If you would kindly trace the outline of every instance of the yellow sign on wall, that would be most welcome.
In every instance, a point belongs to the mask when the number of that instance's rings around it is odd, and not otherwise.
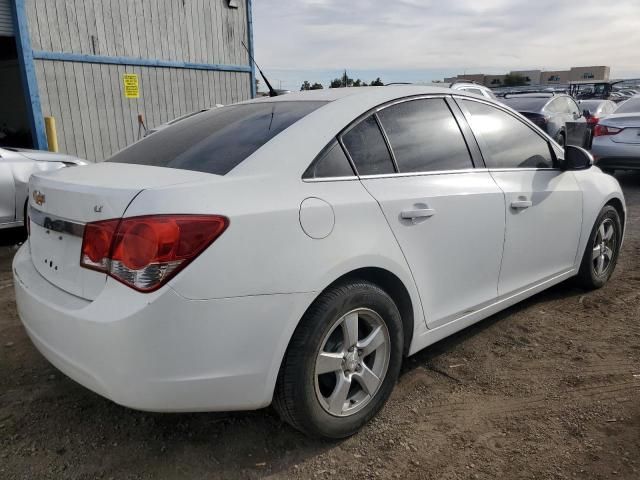
[[[129,98],[139,98],[139,82],[137,74],[123,74],[124,97]]]

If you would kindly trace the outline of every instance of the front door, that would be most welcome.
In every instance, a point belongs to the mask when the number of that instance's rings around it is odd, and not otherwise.
[[[468,118],[482,150],[483,156],[491,175],[505,195],[506,231],[502,264],[498,288],[499,295],[504,296],[569,271],[575,266],[582,221],[582,193],[572,172],[564,172],[554,167],[554,155],[547,139],[515,116],[488,104],[465,99],[459,101]]]

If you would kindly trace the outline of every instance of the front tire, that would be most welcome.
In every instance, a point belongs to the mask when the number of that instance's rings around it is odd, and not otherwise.
[[[622,238],[622,223],[618,211],[610,205],[606,205],[601,211],[595,223],[585,249],[578,276],[579,283],[586,289],[597,289],[602,287],[610,278],[615,268]]]
[[[295,428],[310,436],[332,439],[344,438],[354,434],[382,408],[392,391],[400,371],[403,348],[403,331],[401,317],[397,307],[389,295],[377,285],[366,281],[353,281],[329,289],[315,301],[305,314],[293,335],[281,367],[274,397],[274,406],[284,420]]]

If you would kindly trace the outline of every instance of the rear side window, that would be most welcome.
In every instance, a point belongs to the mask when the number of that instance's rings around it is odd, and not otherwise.
[[[334,140],[319,156],[309,167],[303,175],[304,179],[341,177],[353,176],[354,172],[342,148],[338,142]]]
[[[471,116],[470,121],[473,132],[480,141],[486,165],[490,168],[553,168],[553,161],[549,143],[529,127],[512,116],[494,107],[478,102],[462,100],[463,105],[467,108]]]
[[[482,91],[480,89],[470,88],[464,88],[463,91],[478,95],[483,96],[484,96]]]
[[[378,113],[380,121],[387,135],[400,172],[424,172],[473,168],[471,158],[461,131],[454,117],[443,98],[415,100],[401,103],[386,108]]]
[[[252,103],[220,107],[189,117],[151,135],[112,156],[108,161],[112,162],[147,165],[198,171],[221,175],[226,174],[270,140],[297,121],[326,103],[307,101],[281,101],[275,102]]]
[[[369,116],[343,135],[342,139],[345,146],[354,163],[359,175],[370,175],[395,173],[395,171],[393,163],[385,141],[374,116]]]

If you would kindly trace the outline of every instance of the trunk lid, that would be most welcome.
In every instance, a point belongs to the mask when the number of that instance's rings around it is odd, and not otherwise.
[[[610,115],[600,121],[600,124],[610,127],[620,128],[624,129],[620,133],[611,136],[611,141],[616,143],[635,144],[640,144],[640,114],[636,113],[631,113],[627,114],[616,114]]]
[[[71,294],[90,300],[95,299],[105,285],[106,274],[80,267],[80,261],[84,223],[122,217],[131,201],[143,190],[195,181],[208,174],[185,170],[115,163],[102,163],[84,167],[65,168],[57,171],[34,174],[31,178],[29,186],[30,224],[30,244],[32,260],[36,268],[48,281]]]

